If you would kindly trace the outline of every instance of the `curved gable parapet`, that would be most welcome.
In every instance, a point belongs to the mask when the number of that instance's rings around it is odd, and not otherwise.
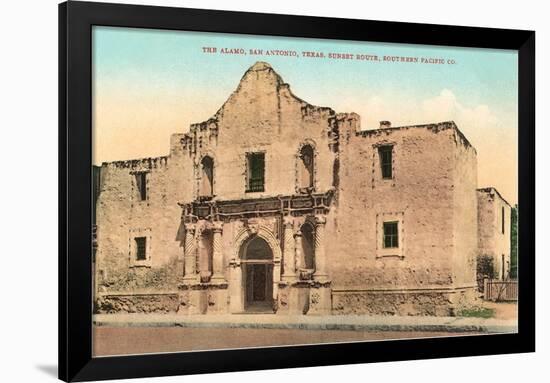
[[[202,122],[191,124],[190,129],[185,141],[188,145],[194,140],[203,135],[202,132],[208,132],[207,136],[217,136],[220,124],[228,112],[230,113],[233,111],[240,112],[243,105],[250,106],[254,104],[258,104],[257,111],[261,114],[271,102],[271,106],[280,110],[282,99],[286,99],[286,101],[297,105],[303,118],[323,116],[327,118],[334,117],[336,113],[332,108],[313,105],[296,96],[291,90],[289,84],[284,82],[283,78],[266,62],[256,62],[243,75],[236,89],[227,99],[213,116]]]

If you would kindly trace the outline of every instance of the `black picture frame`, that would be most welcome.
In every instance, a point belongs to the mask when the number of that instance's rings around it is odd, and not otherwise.
[[[535,348],[535,133],[535,31],[530,31],[313,17],[146,6],[69,1],[59,4],[59,378],[66,381],[80,381],[283,368],[482,355],[533,352]],[[462,336],[439,338],[279,347],[268,347],[261,349],[244,349],[92,358],[92,205],[91,34],[93,25],[281,36],[488,48],[510,49],[518,51],[519,149],[519,250],[520,258],[518,271],[519,291],[519,312],[518,333],[468,337]]]

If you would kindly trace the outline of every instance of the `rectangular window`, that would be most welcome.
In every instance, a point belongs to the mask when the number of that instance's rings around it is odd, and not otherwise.
[[[387,146],[383,146],[379,147],[379,155],[381,168],[382,178],[385,179],[392,179],[392,166],[393,168],[392,160],[392,156],[393,146],[389,145]]]
[[[138,196],[141,201],[143,201],[147,199],[147,187],[146,183],[147,177],[146,179],[147,173],[145,172],[139,172],[135,174],[136,179],[136,183],[138,192]]]
[[[265,176],[264,178],[265,170],[265,153],[248,153],[247,156],[247,172],[248,176],[247,183],[247,192],[264,192]]]
[[[136,260],[141,261],[146,260],[146,237],[137,237],[135,238],[136,246]]]
[[[384,248],[399,248],[398,235],[398,222],[383,222],[383,242]]]
[[[501,222],[502,227],[501,229],[503,235],[505,232],[505,209],[503,206],[501,209]]]

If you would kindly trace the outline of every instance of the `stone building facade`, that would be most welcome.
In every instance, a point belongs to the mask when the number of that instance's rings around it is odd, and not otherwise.
[[[509,274],[511,258],[511,206],[501,195],[495,188],[490,187],[478,189],[478,214],[479,224],[478,226],[479,256],[485,256],[492,259],[494,273],[494,277],[501,280],[509,278]]]
[[[188,133],[172,134],[168,156],[104,163],[98,170],[96,219],[97,246],[95,267],[96,312],[177,312],[183,315],[255,312],[273,312],[277,314],[353,314],[450,315],[476,298],[476,257],[478,253],[478,201],[476,152],[453,122],[397,127],[382,121],[379,129],[362,131],[357,113],[338,113],[329,108],[313,106],[295,96],[269,64],[258,62],[247,70],[236,89],[212,118],[191,126]]]

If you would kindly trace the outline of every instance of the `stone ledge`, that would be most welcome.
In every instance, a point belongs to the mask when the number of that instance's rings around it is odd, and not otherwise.
[[[283,288],[290,287],[294,287],[303,288],[307,287],[314,288],[319,288],[324,287],[329,288],[331,285],[331,281],[306,280],[297,280],[293,281],[279,281],[278,283],[279,287]]]
[[[334,315],[312,316],[286,316],[282,317],[275,314],[243,314],[219,315],[212,317],[197,315],[187,316],[183,320],[181,316],[169,314],[152,315],[134,314],[95,314],[93,320],[95,326],[124,327],[175,327],[198,328],[226,328],[279,329],[330,330],[365,331],[400,331],[445,332],[463,333],[476,332],[489,334],[517,332],[517,321],[513,320],[482,319],[478,318],[448,317],[411,317],[389,316],[366,316],[354,315],[342,316]]]
[[[178,285],[178,289],[181,290],[221,290],[228,289],[228,282],[220,282],[218,283],[214,282],[206,283],[192,282],[194,283],[187,284],[183,283]]]
[[[131,297],[152,296],[150,297],[157,296],[161,296],[172,295],[177,296],[179,292],[175,291],[135,291],[117,291],[111,292],[108,291],[104,292],[98,292],[96,298],[115,297]]]
[[[456,286],[430,285],[419,288],[394,288],[390,287],[368,288],[359,286],[339,287],[333,287],[332,290],[333,294],[364,293],[369,293],[389,294],[394,293],[405,294],[428,293],[444,293],[461,292],[465,290],[477,289],[477,285],[473,284],[472,285]]]

